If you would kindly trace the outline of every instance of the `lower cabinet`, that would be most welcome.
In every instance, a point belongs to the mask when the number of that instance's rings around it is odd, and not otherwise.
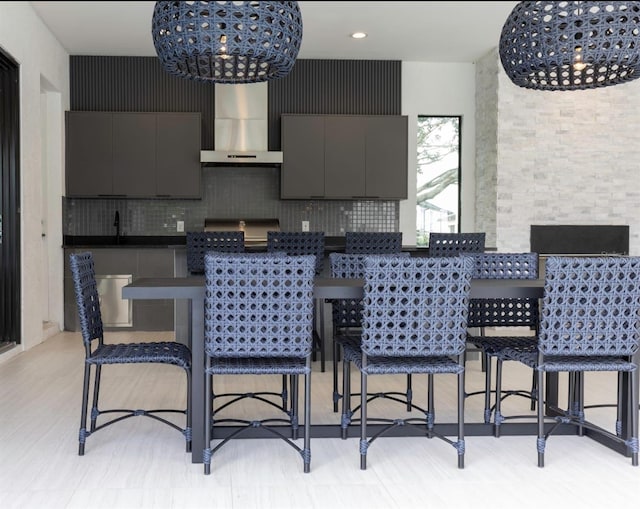
[[[70,268],[69,257],[70,253],[91,251],[94,259],[96,276],[101,302],[101,308],[104,328],[111,331],[124,330],[147,331],[174,331],[174,300],[122,300],[121,288],[131,280],[147,277],[174,277],[176,249],[168,248],[155,248],[151,249],[137,248],[65,248],[64,279],[64,329],[71,331],[79,331],[80,329]]]

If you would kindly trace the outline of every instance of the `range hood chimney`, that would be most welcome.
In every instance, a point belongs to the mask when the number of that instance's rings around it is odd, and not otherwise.
[[[267,82],[246,84],[215,84],[214,151],[205,150],[201,151],[201,162],[206,165],[218,165],[281,164],[283,159],[282,152],[268,151],[268,95]]]

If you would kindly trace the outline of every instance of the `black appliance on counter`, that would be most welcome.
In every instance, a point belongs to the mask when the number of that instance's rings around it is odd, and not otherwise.
[[[530,250],[539,254],[539,277],[544,279],[546,259],[551,256],[627,256],[629,252],[629,225],[530,225]]]
[[[605,255],[629,255],[629,225],[530,225],[530,245],[531,251],[543,255],[588,255],[592,256]]]

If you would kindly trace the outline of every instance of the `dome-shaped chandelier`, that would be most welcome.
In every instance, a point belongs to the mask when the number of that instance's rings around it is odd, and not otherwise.
[[[171,74],[189,79],[217,83],[255,83],[283,77],[290,72],[295,62],[302,40],[302,20],[298,2],[288,1],[272,2],[262,1],[158,1],[155,5],[152,21],[152,35],[155,48],[164,69]]]
[[[523,1],[516,5],[503,26],[499,44],[499,54],[504,70],[514,84],[522,87],[539,90],[574,90],[599,88],[628,82],[640,77],[640,2],[634,1]]]

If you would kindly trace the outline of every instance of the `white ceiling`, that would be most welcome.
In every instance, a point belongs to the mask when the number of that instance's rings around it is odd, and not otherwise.
[[[498,45],[502,25],[517,1],[450,1],[446,2],[384,1],[355,2],[327,1],[299,1],[303,22],[303,41],[298,57],[309,59],[359,59],[437,62],[474,62]],[[37,1],[31,3],[44,22],[71,55],[136,56],[155,56],[151,33],[151,19],[155,2],[142,1]],[[348,36],[355,31],[364,31],[370,35],[365,39],[355,40]]]

